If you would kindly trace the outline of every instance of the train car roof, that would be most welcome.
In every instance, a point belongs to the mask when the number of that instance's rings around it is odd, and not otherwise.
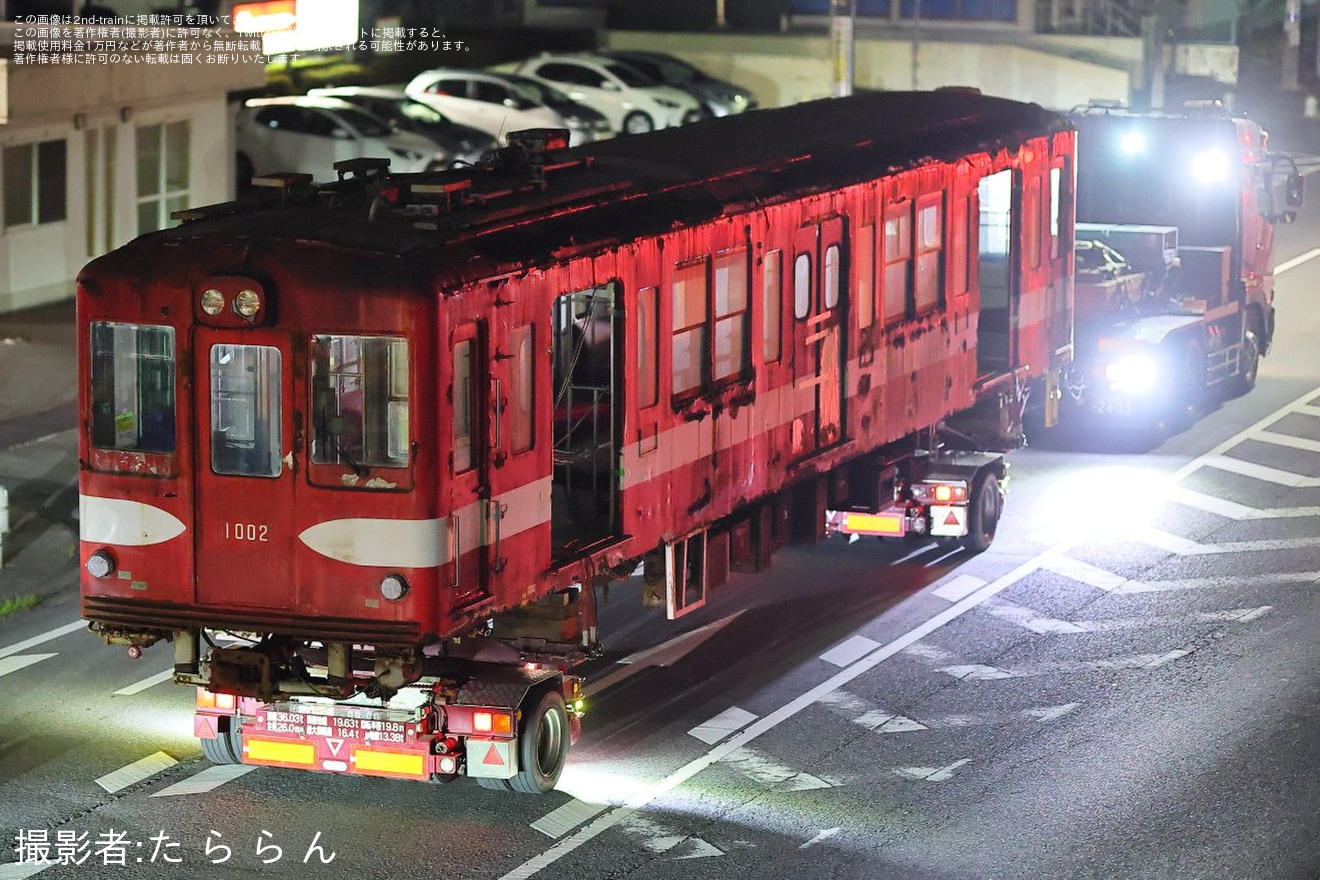
[[[815,192],[833,189],[938,160],[1014,146],[1029,137],[1071,130],[1069,119],[1041,107],[961,90],[930,92],[876,92],[745,113],[638,136],[627,136],[525,160],[516,149],[503,151],[503,158],[467,169],[319,185],[303,184],[263,194],[264,204],[227,203],[194,210],[181,226],[142,236],[119,250],[132,252],[169,243],[205,260],[208,248],[233,253],[326,246],[425,263],[441,289],[608,249],[633,240]]]

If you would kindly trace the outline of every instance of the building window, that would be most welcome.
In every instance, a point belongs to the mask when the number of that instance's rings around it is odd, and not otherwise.
[[[780,358],[781,350],[782,280],[782,251],[775,250],[767,253],[763,261],[762,294],[763,317],[762,332],[762,357],[765,362],[774,362]]]
[[[706,323],[708,313],[707,258],[697,262],[676,266],[672,283],[673,309],[673,394],[680,395],[697,389],[705,383],[709,349]]]
[[[139,234],[165,228],[171,225],[170,214],[188,207],[190,173],[189,166],[190,131],[188,121],[139,127],[136,132],[137,148],[137,226]]]
[[[886,324],[901,320],[907,315],[907,301],[909,285],[911,260],[911,205],[905,201],[890,206],[885,212],[884,225],[884,272],[883,319]]]
[[[936,194],[922,198],[917,205],[915,279],[915,310],[919,315],[939,305],[941,291],[943,230],[942,195]]]
[[[639,292],[638,321],[637,386],[638,406],[642,408],[651,406],[658,402],[658,346],[659,342],[658,325],[658,287],[643,287]]]
[[[748,335],[747,331],[748,297],[747,253],[740,250],[717,256],[714,261],[714,360],[712,378],[716,381],[740,376],[745,370],[748,359]]]
[[[4,209],[4,223],[6,228],[51,223],[65,220],[67,207],[66,186],[66,142],[61,140],[5,147],[3,153],[3,169],[5,186]]]
[[[168,453],[175,452],[175,374],[176,370],[174,328],[166,326],[122,324],[97,322],[91,326],[91,387],[92,445],[105,449]]]
[[[409,445],[408,349],[405,338],[318,335],[313,337],[311,373],[314,433],[312,459],[316,464],[343,464],[354,468],[363,466],[402,467],[408,463]]]

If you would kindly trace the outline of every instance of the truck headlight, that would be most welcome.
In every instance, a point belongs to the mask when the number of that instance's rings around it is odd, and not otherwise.
[[[1229,160],[1223,152],[1216,150],[1207,150],[1192,156],[1191,169],[1194,179],[1198,182],[1204,184],[1212,184],[1221,182],[1227,179],[1229,171]]]
[[[1158,368],[1153,358],[1140,354],[1133,354],[1108,363],[1105,368],[1105,377],[1113,389],[1124,394],[1141,394],[1150,390],[1155,384],[1158,377]]]

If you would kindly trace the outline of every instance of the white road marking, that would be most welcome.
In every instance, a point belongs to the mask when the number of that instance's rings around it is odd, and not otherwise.
[[[17,862],[13,863],[0,864],[0,880],[24,880],[54,865],[54,862],[40,863]]]
[[[743,747],[722,758],[720,763],[726,764],[762,784],[788,791],[799,791],[816,790],[834,787],[844,784],[841,779],[818,777],[777,762],[761,751],[748,747]]]
[[[21,655],[0,659],[0,677],[22,669],[49,658],[56,656],[54,652],[41,654]]]
[[[730,707],[708,721],[689,730],[690,735],[702,741],[712,745],[721,741],[744,727],[749,723],[755,720],[758,716],[736,707]]]
[[[1320,406],[1308,404],[1304,404],[1296,407],[1293,411],[1300,414],[1320,417]]]
[[[1065,556],[1054,556],[1042,563],[1042,568],[1100,590],[1107,591],[1115,591],[1131,581],[1124,577],[1102,568]]]
[[[1081,707],[1078,703],[1036,707],[1018,710],[962,713],[918,720],[882,709],[847,691],[838,691],[821,699],[821,703],[853,723],[877,733],[892,734],[975,726],[1005,725],[1025,722],[1047,722],[1056,720]]]
[[[1320,478],[1306,476],[1228,456],[1217,455],[1208,458],[1205,462],[1206,466],[1291,488],[1311,488],[1320,486]]]
[[[113,692],[114,695],[133,695],[158,684],[173,680],[173,669],[170,669],[144,679]]]
[[[837,835],[842,830],[839,826],[821,831],[814,837],[800,846],[799,849],[804,850],[814,845],[822,842]]]
[[[1320,582],[1320,571],[1304,571],[1302,572],[1287,572],[1253,575],[1234,575],[1214,577],[1161,580],[1144,582],[1128,581],[1112,591],[1118,594],[1129,594],[1200,589],[1233,588],[1243,586],[1273,586],[1295,584],[1315,585]]]
[[[257,769],[254,765],[218,765],[209,767],[189,778],[152,794],[151,797],[159,797],[193,795],[207,792]]]
[[[1320,441],[1272,431],[1261,431],[1254,435],[1252,439],[1261,442],[1309,452],[1320,452]]]
[[[1032,609],[1009,602],[996,600],[993,604],[987,603],[987,609],[995,616],[1028,629],[1038,634],[1059,634],[1092,633],[1136,629],[1169,623],[1238,622],[1249,622],[1259,619],[1272,610],[1272,606],[1266,606],[1191,613],[1173,617],[1151,616],[1089,620],[1065,621],[1041,615]]]
[[[661,644],[631,655],[618,661],[619,667],[587,685],[583,692],[588,698],[649,667],[673,665],[737,618],[743,612],[739,611],[722,619],[682,634]]]
[[[109,793],[114,793],[149,778],[170,768],[179,762],[163,751],[159,751],[99,778],[94,781]]]
[[[813,687],[676,770],[667,777],[633,795],[623,804],[601,815],[589,824],[501,876],[498,880],[526,880],[635,814],[649,803],[680,786],[714,763],[796,716],[828,694],[833,693],[895,655],[917,644],[922,640],[1042,567],[1046,561],[1063,555],[1079,541],[1080,537],[1053,545],[1037,556],[1020,564],[1010,571]],[[1207,457],[1220,455],[1293,410],[1320,394],[1320,389],[1312,389],[1303,396],[1219,444],[1207,456],[1192,460],[1169,476],[1168,483],[1176,482],[1199,469]]]
[[[1320,507],[1315,506],[1303,507],[1259,509],[1215,497],[1181,487],[1174,487],[1169,493],[1169,500],[1237,521],[1288,518],[1315,517],[1320,515]]]
[[[845,667],[879,646],[878,642],[862,636],[854,636],[821,655],[820,659],[840,667]]]
[[[700,838],[690,835],[679,833],[650,816],[633,815],[623,821],[621,826],[624,831],[642,838],[642,846],[652,853],[673,854],[676,860],[725,855],[722,851]]]
[[[952,778],[954,771],[970,762],[971,758],[965,758],[941,768],[921,767],[908,767],[894,768],[893,772],[897,775],[914,780],[933,782],[943,782]]]
[[[1159,654],[1140,654],[1123,657],[1081,661],[1062,661],[1008,669],[980,664],[968,664],[943,667],[936,670],[963,681],[979,681],[1038,676],[1072,672],[1117,669],[1149,670],[1165,665],[1192,653],[1191,649],[1179,649]]]
[[[597,815],[605,809],[605,805],[589,803],[575,798],[531,824],[533,829],[553,839],[557,839]]]
[[[0,649],[0,658],[24,651],[30,648],[78,630],[87,630],[87,621],[79,620]]]
[[[1320,256],[1320,247],[1309,251],[1299,256],[1286,261],[1274,267],[1274,275],[1277,276],[1300,266],[1313,259]]]
[[[970,575],[959,574],[932,591],[932,595],[950,602],[958,602],[986,584],[984,580]]]

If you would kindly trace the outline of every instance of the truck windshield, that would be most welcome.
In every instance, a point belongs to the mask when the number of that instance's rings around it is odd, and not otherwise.
[[[311,347],[311,377],[314,419],[312,462],[319,464],[343,464],[355,469],[365,466],[382,467],[406,467],[409,449],[408,348],[406,339],[389,337],[315,335]]]
[[[175,340],[173,327],[96,322],[91,325],[91,439],[94,446],[106,449],[164,453],[175,451]]]

